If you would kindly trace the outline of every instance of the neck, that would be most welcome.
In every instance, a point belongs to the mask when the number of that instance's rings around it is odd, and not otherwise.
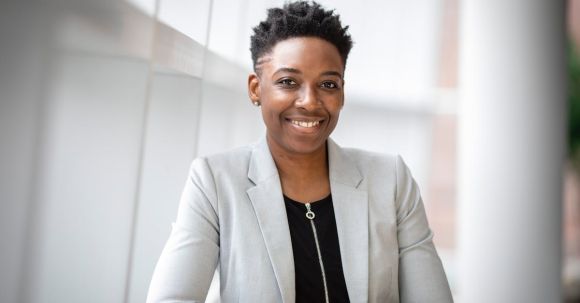
[[[329,182],[329,171],[327,163],[327,149],[326,144],[314,152],[306,154],[290,153],[286,151],[278,149],[276,145],[268,142],[272,155],[274,161],[277,167],[281,182],[283,193],[297,201],[313,201],[321,199],[328,195],[330,191]]]

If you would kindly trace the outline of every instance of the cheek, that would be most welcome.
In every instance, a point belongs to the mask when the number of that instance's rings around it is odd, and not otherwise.
[[[333,93],[323,92],[321,93],[326,110],[331,114],[341,110],[344,104],[344,95],[343,91],[338,91],[340,92],[331,92]]]
[[[290,106],[293,102],[298,96],[298,93],[294,91],[290,91],[282,89],[273,89],[270,91],[269,98],[279,107]]]
[[[344,105],[344,99],[342,98],[340,98],[333,101],[328,104],[327,109],[330,113],[336,116],[338,116]]]
[[[262,111],[261,109],[262,114],[262,118],[264,122],[268,128],[276,128],[279,123],[280,115],[279,116],[279,111],[274,108],[273,109],[271,105],[267,106],[262,106]],[[270,102],[273,100],[269,100]]]
[[[335,125],[337,124],[339,120],[340,112],[338,111],[336,112],[335,112],[333,120],[333,124]]]
[[[342,105],[340,105],[336,110],[332,112],[331,124],[330,126],[334,131],[334,129],[337,125],[338,124],[341,111]]]

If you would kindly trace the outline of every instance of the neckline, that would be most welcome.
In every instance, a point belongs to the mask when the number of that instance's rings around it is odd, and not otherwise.
[[[316,201],[310,202],[309,203],[313,206],[321,206],[330,202],[331,200],[331,195],[330,193],[324,198]],[[300,202],[292,199],[285,195],[283,195],[284,201],[295,205],[300,205],[298,206],[304,207],[305,203]]]

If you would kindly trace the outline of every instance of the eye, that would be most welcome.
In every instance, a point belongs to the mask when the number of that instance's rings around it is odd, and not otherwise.
[[[325,81],[321,83],[321,87],[327,89],[336,89],[338,88],[338,84],[336,82],[330,81]]]
[[[294,80],[287,78],[277,81],[279,82],[277,83],[285,87],[293,87],[297,85],[297,84]]]

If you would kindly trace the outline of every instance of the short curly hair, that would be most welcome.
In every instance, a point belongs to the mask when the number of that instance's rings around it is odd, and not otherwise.
[[[353,44],[351,37],[347,31],[349,27],[341,24],[339,15],[335,14],[333,10],[326,10],[315,2],[310,3],[306,1],[298,1],[284,4],[283,8],[272,8],[268,9],[267,19],[253,29],[254,33],[251,38],[251,45],[250,50],[252,55],[253,67],[256,72],[260,58],[271,51],[274,46],[279,42],[294,37],[317,37],[326,40],[335,46],[339,52],[345,67],[347,58]]]

